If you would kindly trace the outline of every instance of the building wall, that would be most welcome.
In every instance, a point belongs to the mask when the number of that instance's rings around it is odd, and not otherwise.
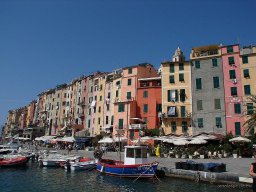
[[[192,78],[191,82],[192,86],[192,100],[193,98],[192,107],[192,118],[193,134],[197,134],[203,132],[214,132],[224,134],[226,133],[225,110],[224,95],[223,69],[222,67],[221,54],[220,50],[218,46],[206,46],[192,49],[191,57],[192,67]],[[219,88],[213,88],[213,77],[219,77]],[[202,89],[196,89],[196,79],[201,77],[202,83]],[[216,117],[221,117],[221,126],[219,129],[216,125]],[[215,99],[220,99],[220,109],[215,109]],[[197,102],[202,101],[203,110],[197,109]],[[213,68],[212,59],[217,59],[217,66]],[[200,127],[198,121],[202,118],[203,120],[203,127]],[[200,61],[200,68],[196,68],[196,64],[195,63],[197,60]]]
[[[227,133],[231,133],[234,135],[241,135],[237,133],[236,134],[235,125],[236,122],[240,122],[241,127],[240,131],[242,135],[244,134],[244,130],[242,126],[244,122],[243,119],[242,115],[242,111],[241,109],[241,113],[235,113],[235,104],[239,104],[242,110],[243,102],[242,82],[241,75],[240,65],[239,46],[237,45],[232,45],[230,46],[225,46],[221,47],[222,57],[223,66],[224,82],[225,101],[226,115],[226,121]],[[236,87],[237,89],[237,95],[233,96],[231,94],[231,87]],[[235,79],[230,77],[230,72],[231,70],[235,71],[236,75]],[[234,58],[234,64],[230,65],[229,60],[230,56]],[[228,53],[227,51],[228,47],[232,47],[233,48],[233,52]]]

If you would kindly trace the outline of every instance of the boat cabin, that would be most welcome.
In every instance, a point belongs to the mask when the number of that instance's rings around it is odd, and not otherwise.
[[[143,164],[148,163],[147,160],[147,146],[125,146],[124,163],[126,165]]]

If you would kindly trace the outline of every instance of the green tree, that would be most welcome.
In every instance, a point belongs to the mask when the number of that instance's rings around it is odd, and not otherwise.
[[[250,133],[254,132],[254,127],[256,127],[256,96],[254,95],[250,96],[252,97],[248,97],[248,102],[246,103],[253,103],[253,108],[248,110],[248,107],[245,111],[244,117],[245,115],[248,118],[243,125],[245,127],[245,131],[246,133]]]

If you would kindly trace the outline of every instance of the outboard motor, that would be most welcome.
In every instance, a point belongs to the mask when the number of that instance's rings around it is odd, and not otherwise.
[[[102,158],[103,154],[102,150],[98,149],[97,148],[94,152],[94,158],[100,160]]]

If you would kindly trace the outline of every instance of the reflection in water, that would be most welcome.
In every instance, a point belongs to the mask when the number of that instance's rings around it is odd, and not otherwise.
[[[64,169],[48,168],[40,168],[35,164],[29,164],[28,167],[18,168],[0,169],[0,186],[1,192],[11,192],[15,191],[24,192],[28,191],[33,192],[43,191],[47,192],[58,191],[66,192],[94,191],[115,192],[124,191],[128,192],[143,191],[152,192],[150,191],[164,192],[162,191],[179,192],[195,191],[202,192],[232,192],[245,191],[244,189],[220,188],[216,185],[212,185],[197,183],[190,181],[179,180],[168,178],[161,179],[161,181],[155,180],[138,180],[134,183],[134,179],[129,179],[107,176],[98,174],[96,171],[87,172],[83,171],[75,172],[65,171]]]

